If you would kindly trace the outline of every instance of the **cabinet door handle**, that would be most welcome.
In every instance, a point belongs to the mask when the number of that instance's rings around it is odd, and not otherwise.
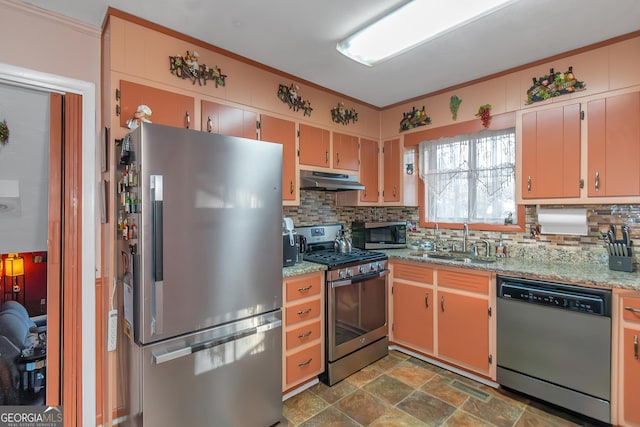
[[[190,127],[190,120],[191,122],[190,116],[188,111],[185,112],[186,118],[186,128],[189,129]]]
[[[329,153],[327,149],[325,152],[325,163],[328,164],[329,162]]]
[[[428,308],[429,308],[428,300],[429,298],[429,294],[427,291],[425,294],[425,307]]]
[[[531,176],[528,176],[527,185],[527,190],[530,194],[531,190]]]
[[[305,292],[310,290],[313,286],[314,285],[308,285],[310,286],[302,287],[298,288],[297,290],[300,292]]]
[[[444,306],[444,294],[441,298],[441,309],[443,313],[445,309]]]
[[[624,309],[630,311],[634,313],[640,313],[640,309],[637,309],[629,306],[625,306]]]
[[[307,309],[302,311],[298,311],[297,314],[300,316],[306,315],[310,313],[313,310],[310,308]]]
[[[599,191],[599,172],[595,172],[595,191]]]
[[[397,189],[395,185],[394,184],[392,193],[395,198],[397,195]]]
[[[210,134],[212,132],[213,126],[213,121],[211,117],[212,116],[208,116],[207,125],[207,130]]]
[[[312,334],[312,331],[310,330],[306,332],[298,335],[299,340],[300,339],[308,337]]]
[[[294,193],[294,184],[292,179],[290,182],[290,194],[293,195]]]
[[[637,359],[639,358],[638,351],[638,336],[636,335],[634,335],[634,359],[638,360]]]
[[[298,367],[304,367],[310,364],[312,360],[312,358],[309,358],[309,359],[303,362],[299,363],[298,362]]]
[[[338,166],[340,163],[340,156],[339,152],[337,154],[336,152],[337,161]]]

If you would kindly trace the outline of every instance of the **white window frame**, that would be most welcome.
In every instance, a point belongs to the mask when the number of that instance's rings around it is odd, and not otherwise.
[[[505,224],[517,224],[518,218],[515,185],[516,142],[515,127],[498,130],[488,130],[423,142],[419,144],[420,167],[420,175],[424,183],[424,221],[440,223],[460,223],[500,225]],[[484,206],[479,206],[478,201],[481,188],[485,190],[482,201],[491,200]],[[478,148],[479,144],[488,144],[488,149],[480,153]],[[452,208],[451,203],[460,203]]]

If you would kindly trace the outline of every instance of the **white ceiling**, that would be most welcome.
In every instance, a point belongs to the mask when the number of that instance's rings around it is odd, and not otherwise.
[[[109,6],[188,35],[298,77],[378,107],[382,107],[605,40],[640,30],[640,0],[514,0],[507,7],[421,45],[386,62],[370,68],[348,59],[337,52],[335,46],[337,42],[378,17],[406,2],[402,0],[178,0],[163,2],[151,0],[26,0],[25,2],[100,27]]]

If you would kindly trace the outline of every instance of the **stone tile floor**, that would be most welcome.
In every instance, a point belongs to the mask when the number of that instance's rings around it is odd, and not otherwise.
[[[283,406],[283,414],[289,426],[316,427],[341,426],[402,427],[406,426],[535,427],[595,426],[599,424],[525,398],[517,394],[495,389],[397,351],[391,350],[389,355],[331,387],[320,383],[286,400]]]

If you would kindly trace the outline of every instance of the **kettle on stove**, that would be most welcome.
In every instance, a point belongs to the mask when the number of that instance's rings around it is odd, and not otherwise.
[[[339,253],[350,253],[352,249],[352,241],[348,238],[344,237],[344,231],[340,231],[336,236],[334,243],[334,250]]]

